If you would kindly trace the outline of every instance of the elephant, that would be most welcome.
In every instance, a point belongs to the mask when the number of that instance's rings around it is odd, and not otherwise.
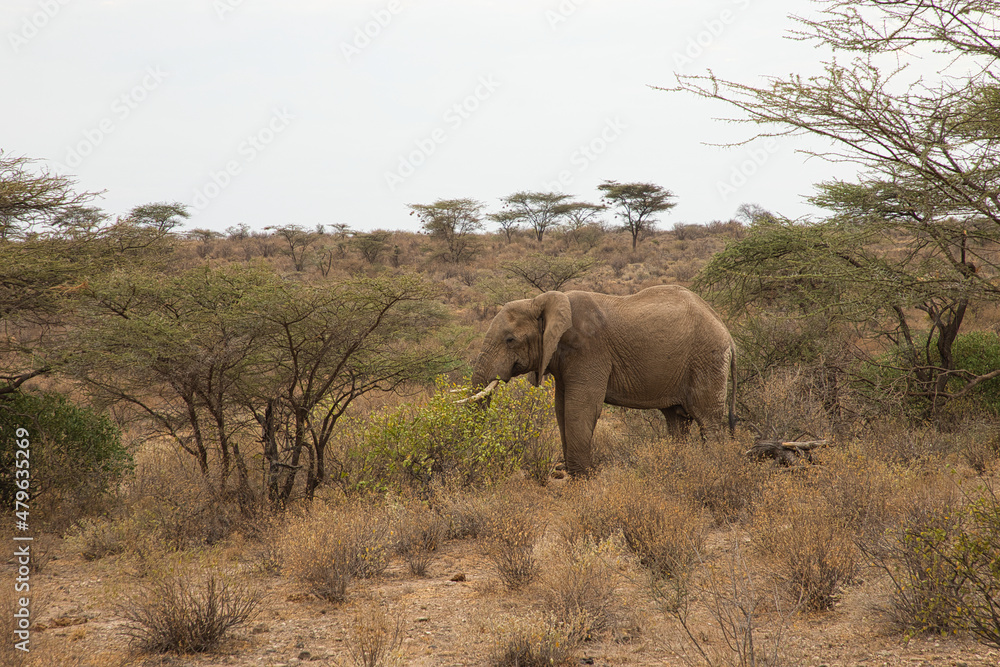
[[[555,387],[555,408],[566,470],[572,475],[585,474],[591,466],[591,447],[594,429],[604,404],[639,409],[660,409],[673,433],[685,433],[691,420],[698,422],[703,440],[709,435],[720,436],[726,412],[727,380],[732,377],[728,413],[730,434],[735,426],[736,381],[735,376],[736,349],[732,337],[719,315],[695,293],[674,284],[649,287],[627,297],[582,291],[549,291],[532,298],[509,302],[499,311],[488,328],[480,354],[473,365],[472,388],[481,390],[473,399],[485,398],[499,382],[530,373],[536,387],[547,373],[553,375]]]

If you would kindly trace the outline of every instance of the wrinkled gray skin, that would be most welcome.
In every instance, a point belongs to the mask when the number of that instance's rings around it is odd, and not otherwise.
[[[680,286],[655,286],[625,297],[578,291],[552,292],[506,304],[492,322],[473,370],[472,385],[478,390],[494,379],[506,382],[515,376],[532,373],[534,383],[550,372],[555,382],[555,407],[567,470],[572,474],[585,473],[591,464],[591,445],[594,429],[604,403],[637,409],[660,409],[674,434],[685,434],[691,420],[698,422],[703,437],[720,435],[726,417],[727,379],[733,376],[728,418],[731,431],[735,423],[735,347],[728,330],[714,310],[698,296]]]

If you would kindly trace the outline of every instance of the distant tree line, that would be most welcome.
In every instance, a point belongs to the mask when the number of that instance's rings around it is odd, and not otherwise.
[[[411,214],[419,217],[422,229],[444,242],[448,259],[453,262],[467,261],[475,252],[474,234],[484,228],[485,219],[496,223],[509,242],[519,229],[529,230],[540,245],[547,230],[564,225],[572,231],[578,232],[588,225],[598,224],[597,215],[608,208],[621,223],[621,228],[631,234],[633,250],[642,237],[653,231],[658,220],[657,214],[670,209],[676,205],[674,193],[660,186],[649,183],[619,183],[615,181],[606,181],[598,186],[604,204],[596,204],[577,201],[570,195],[558,192],[520,191],[501,198],[502,210],[484,215],[482,202],[467,198],[439,200],[431,204],[415,204],[410,206]]]

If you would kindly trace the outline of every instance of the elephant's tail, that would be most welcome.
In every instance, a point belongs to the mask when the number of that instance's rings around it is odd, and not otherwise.
[[[729,372],[731,384],[731,394],[729,404],[729,409],[728,418],[730,435],[735,436],[735,428],[737,420],[736,413],[737,380],[736,375],[736,347],[734,342],[731,342],[730,349],[730,367]]]

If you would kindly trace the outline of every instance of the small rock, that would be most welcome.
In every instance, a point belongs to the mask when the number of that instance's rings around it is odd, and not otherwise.
[[[415,621],[419,623],[424,622],[429,622],[430,618],[425,616],[423,617],[418,617]]]
[[[302,661],[306,661],[310,659],[311,655],[312,654],[308,651],[302,651],[297,657],[298,660]]]
[[[462,582],[466,581],[466,577],[464,573],[460,573],[453,575],[450,579],[450,581],[457,582]]]

